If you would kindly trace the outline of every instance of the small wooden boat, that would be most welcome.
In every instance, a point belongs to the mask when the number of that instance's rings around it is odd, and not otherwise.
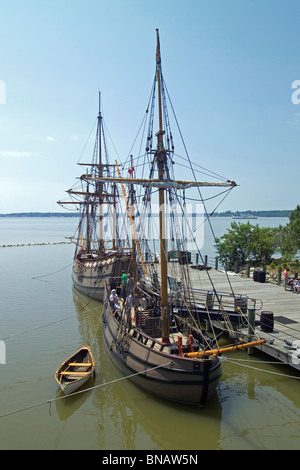
[[[90,377],[92,374],[94,377],[95,367],[95,362],[89,347],[85,346],[79,350],[64,362],[61,365],[56,372],[55,377],[58,384],[64,393],[68,395],[72,393],[84,384]]]

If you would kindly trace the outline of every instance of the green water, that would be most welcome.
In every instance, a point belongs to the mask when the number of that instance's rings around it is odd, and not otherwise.
[[[71,268],[74,245],[39,246],[0,248],[1,285],[0,336],[6,347],[6,364],[0,364],[0,415],[13,411],[12,415],[0,417],[0,449],[87,449],[110,450],[164,450],[241,449],[298,449],[300,445],[300,379],[289,378],[296,372],[286,366],[267,363],[268,359],[264,356],[249,357],[246,352],[233,353],[223,358],[223,374],[218,391],[204,410],[169,403],[155,398],[140,390],[128,380],[114,381],[122,376],[109,360],[102,347],[101,316],[101,304],[72,291]],[[96,363],[96,378],[85,385],[97,388],[83,394],[28,409],[32,405],[46,402],[60,392],[53,376],[59,365],[85,343],[91,345]],[[0,222],[0,244],[11,243],[58,242],[73,234],[76,228],[77,219],[2,220]]]

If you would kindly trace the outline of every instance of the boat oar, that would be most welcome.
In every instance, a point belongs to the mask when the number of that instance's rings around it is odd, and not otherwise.
[[[234,346],[230,346],[222,348],[214,349],[205,351],[201,351],[188,353],[185,354],[185,357],[194,358],[198,358],[210,356],[215,355],[220,355],[224,353],[234,351],[247,349],[254,346],[260,345],[266,342],[266,339],[256,341],[247,343],[242,343]]]

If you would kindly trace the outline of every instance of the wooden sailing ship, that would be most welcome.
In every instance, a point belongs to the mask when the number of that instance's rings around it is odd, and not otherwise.
[[[73,286],[82,293],[96,300],[102,301],[104,293],[104,282],[107,277],[120,275],[123,270],[127,272],[130,261],[130,253],[127,240],[120,237],[120,232],[118,228],[119,199],[118,190],[115,184],[86,180],[90,177],[95,178],[111,176],[115,173],[115,165],[109,163],[107,151],[107,147],[101,110],[101,101],[99,92],[99,111],[97,121],[98,122],[92,162],[78,164],[87,167],[86,173],[79,178],[80,187],[66,191],[70,197],[70,201],[57,201],[62,206],[73,204],[80,212],[80,219],[77,234],[77,239],[72,240],[76,243],[72,273]]]
[[[130,175],[123,178],[118,167],[118,177],[87,177],[87,181],[108,182],[121,186],[132,231],[132,261],[131,268],[132,280],[128,280],[125,292],[120,290],[121,280],[119,276],[111,276],[105,281],[104,302],[102,320],[103,340],[109,356],[124,374],[143,389],[161,398],[190,405],[204,406],[216,391],[222,371],[220,357],[222,351],[218,345],[218,337],[208,335],[194,320],[192,314],[194,300],[189,273],[188,252],[185,247],[185,234],[180,231],[181,225],[175,216],[175,208],[170,217],[173,233],[169,237],[166,226],[167,215],[166,202],[177,203],[177,213],[184,210],[185,191],[190,188],[213,187],[229,190],[235,186],[234,182],[226,180],[220,183],[178,180],[173,175],[174,149],[166,106],[165,85],[162,74],[159,34],[157,29],[156,70],[152,95],[150,102],[149,124],[145,157],[149,167],[149,178],[138,178],[134,169],[134,161],[132,156],[128,165]],[[158,196],[159,213],[158,225],[159,253],[155,252],[150,234],[145,234],[146,224],[153,222],[152,201],[154,195]],[[168,259],[167,239],[175,244],[180,255],[178,263],[171,263]],[[158,100],[158,130],[155,135],[156,141],[153,146],[154,105],[157,88]],[[179,311],[182,306],[191,314],[190,318],[182,318]],[[176,264],[180,273],[179,277],[169,275]],[[146,162],[135,166],[145,169]]]

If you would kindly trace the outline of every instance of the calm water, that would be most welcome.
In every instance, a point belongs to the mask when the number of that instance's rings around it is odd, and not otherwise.
[[[223,373],[218,392],[205,409],[197,409],[173,404],[151,397],[126,380],[108,383],[123,376],[110,362],[102,349],[101,304],[79,295],[72,290],[71,269],[74,245],[38,246],[0,248],[1,278],[0,339],[4,340],[6,348],[6,364],[0,364],[0,386],[1,398],[0,415],[42,403],[54,397],[59,391],[54,378],[55,371],[64,359],[85,344],[90,344],[96,361],[96,379],[89,382],[88,386],[108,384],[83,394],[0,417],[0,449],[66,449],[145,450],[260,449],[298,449],[300,445],[300,382],[290,377],[296,372],[286,366],[265,363],[268,359],[257,355],[251,358],[244,352],[227,355],[223,363]],[[0,218],[0,244],[55,242],[65,241],[64,237],[73,235],[76,229],[77,219],[8,219]],[[214,219],[218,225],[216,236],[222,235],[232,221],[227,219]],[[284,219],[259,219],[253,222],[260,224],[285,223]]]

